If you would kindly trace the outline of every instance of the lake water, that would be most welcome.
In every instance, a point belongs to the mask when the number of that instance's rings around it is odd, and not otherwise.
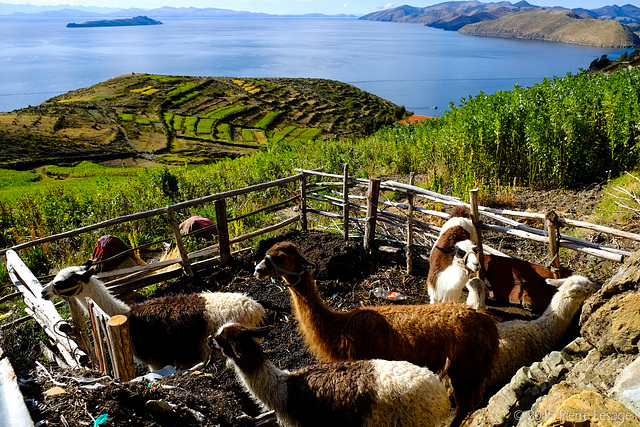
[[[454,102],[457,106],[463,97],[512,89],[514,85],[531,86],[547,78],[575,73],[603,54],[615,59],[624,51],[554,43],[467,36],[414,24],[372,22],[345,18],[292,18],[288,17],[201,19],[197,20],[163,19],[164,25],[102,28],[65,28],[67,22],[81,22],[86,20],[5,17],[0,17],[0,111],[8,111],[38,104],[56,95],[95,84],[115,76],[132,72],[177,75],[246,77],[304,77],[333,79],[348,83],[405,107],[417,114],[439,116]]]

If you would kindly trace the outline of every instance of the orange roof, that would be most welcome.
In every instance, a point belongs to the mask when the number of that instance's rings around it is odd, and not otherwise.
[[[437,118],[428,116],[420,115],[412,115],[407,118],[399,121],[398,123],[403,124],[420,124],[426,120],[432,119],[436,119]]]

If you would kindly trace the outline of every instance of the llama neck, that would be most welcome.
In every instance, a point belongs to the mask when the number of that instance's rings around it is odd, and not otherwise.
[[[436,287],[433,291],[432,302],[436,302],[459,301],[462,295],[462,291],[469,276],[467,270],[460,267],[454,263],[441,272],[437,279]]]
[[[228,359],[228,364],[232,366],[247,391],[253,395],[256,400],[270,410],[274,410],[278,412],[284,411],[287,400],[287,384],[288,372],[279,369],[262,354],[262,360],[259,366],[248,369],[244,369],[234,359]],[[259,357],[259,354],[254,354],[250,357]]]
[[[466,286],[469,292],[467,297],[466,304],[472,307],[477,310],[482,308],[486,308],[485,299],[486,301],[486,294],[483,287],[479,286],[470,286],[472,287]]]
[[[295,313],[302,331],[306,335],[308,343],[311,343],[312,350],[321,351],[319,347],[325,347],[320,344],[330,341],[332,342],[331,346],[335,346],[336,342],[332,339],[332,335],[342,330],[338,323],[345,316],[344,313],[338,312],[331,309],[324,303],[317,289],[315,281],[310,273],[305,273],[302,278],[301,282],[295,286],[289,288],[294,305]]]
[[[86,307],[85,297],[89,297],[106,313],[111,316],[128,314],[130,307],[122,301],[116,298],[106,286],[100,281],[94,277],[92,277],[89,283],[83,286],[83,292],[76,297],[80,299],[82,305]]]
[[[578,310],[582,301],[571,297],[559,291],[553,298],[551,302],[545,311],[538,319],[533,321],[539,325],[541,331],[546,331],[547,334],[557,340],[561,339],[571,323],[575,314]]]

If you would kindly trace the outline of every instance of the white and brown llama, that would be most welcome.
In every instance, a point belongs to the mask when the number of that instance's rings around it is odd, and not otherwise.
[[[371,427],[388,426],[421,427],[440,426],[449,414],[451,405],[445,387],[438,377],[428,369],[405,361],[371,360],[353,360],[338,362],[313,364],[291,372],[279,369],[269,360],[256,339],[265,336],[270,327],[249,328],[236,324],[227,324],[222,327],[215,336],[210,337],[210,345],[221,352],[227,359],[227,364],[234,369],[240,382],[256,401],[268,410],[274,410],[279,425],[283,427],[312,426],[352,426]]]
[[[342,312],[333,310],[326,305],[319,294],[310,268],[314,265],[303,256],[296,245],[290,242],[279,242],[269,249],[265,257],[255,268],[255,276],[260,279],[273,278],[282,278],[289,289],[300,331],[310,351],[323,362],[334,362],[355,359],[405,360],[420,366],[425,366],[435,372],[448,374],[457,406],[453,425],[460,425],[464,419],[481,401],[483,385],[489,373],[498,348],[498,336],[495,321],[491,316],[460,303],[453,302],[437,304],[413,305],[392,305],[364,307]]]
[[[469,281],[481,267],[478,256],[477,233],[471,220],[461,216],[463,211],[457,208],[452,214],[453,216],[442,226],[440,234],[432,249],[429,259],[429,270],[427,278],[427,288],[431,303],[439,302],[460,301],[465,287]],[[478,283],[468,287],[470,292],[483,291],[477,287]],[[480,295],[473,295],[469,297],[476,301],[480,299]]]
[[[211,353],[206,338],[228,322],[237,322],[247,326],[258,326],[263,320],[265,311],[261,305],[249,297],[241,293],[207,292],[167,296],[149,300],[129,306],[115,297],[105,285],[95,275],[88,265],[63,268],[42,290],[42,298],[49,300],[58,297],[68,300],[74,298],[87,311],[86,297],[90,297],[97,305],[109,315],[126,315],[128,319],[130,335],[135,356],[152,370],[160,369],[167,365],[172,365],[177,368],[189,368],[202,361],[206,361]]]

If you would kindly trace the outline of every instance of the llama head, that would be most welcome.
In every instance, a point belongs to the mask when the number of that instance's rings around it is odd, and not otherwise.
[[[90,262],[80,266],[73,266],[62,269],[56,275],[53,280],[48,283],[42,290],[42,298],[46,300],[50,300],[56,297],[60,297],[67,299],[78,295],[83,292],[83,287],[87,285],[91,277],[94,273],[90,266]]]
[[[573,275],[566,278],[556,279],[546,279],[546,283],[558,288],[557,294],[582,302],[592,294],[598,290],[601,287],[584,276]]]
[[[470,272],[476,272],[480,269],[480,265],[478,255],[478,247],[470,240],[457,241],[454,246],[443,248],[436,246],[436,248],[446,254],[453,256],[452,264],[457,266]]]
[[[256,339],[266,336],[272,328],[272,326],[255,327],[246,327],[237,323],[226,323],[218,329],[217,333],[208,337],[207,343],[211,349],[222,353],[222,355],[236,363],[242,364],[245,370],[257,367],[261,361],[257,356],[263,352]],[[252,366],[252,361],[256,362],[256,366]]]
[[[485,303],[487,290],[487,287],[484,281],[478,277],[473,277],[466,283],[466,287],[469,292],[469,295],[467,299],[467,304],[472,306],[477,309],[486,307]]]
[[[300,280],[302,274],[311,270],[311,268],[316,267],[314,263],[306,259],[300,252],[298,247],[294,243],[288,242],[279,242],[274,245],[267,251],[264,259],[255,267],[254,276],[261,280],[265,279],[269,277],[274,278],[282,277],[288,284],[293,285],[297,284]]]

